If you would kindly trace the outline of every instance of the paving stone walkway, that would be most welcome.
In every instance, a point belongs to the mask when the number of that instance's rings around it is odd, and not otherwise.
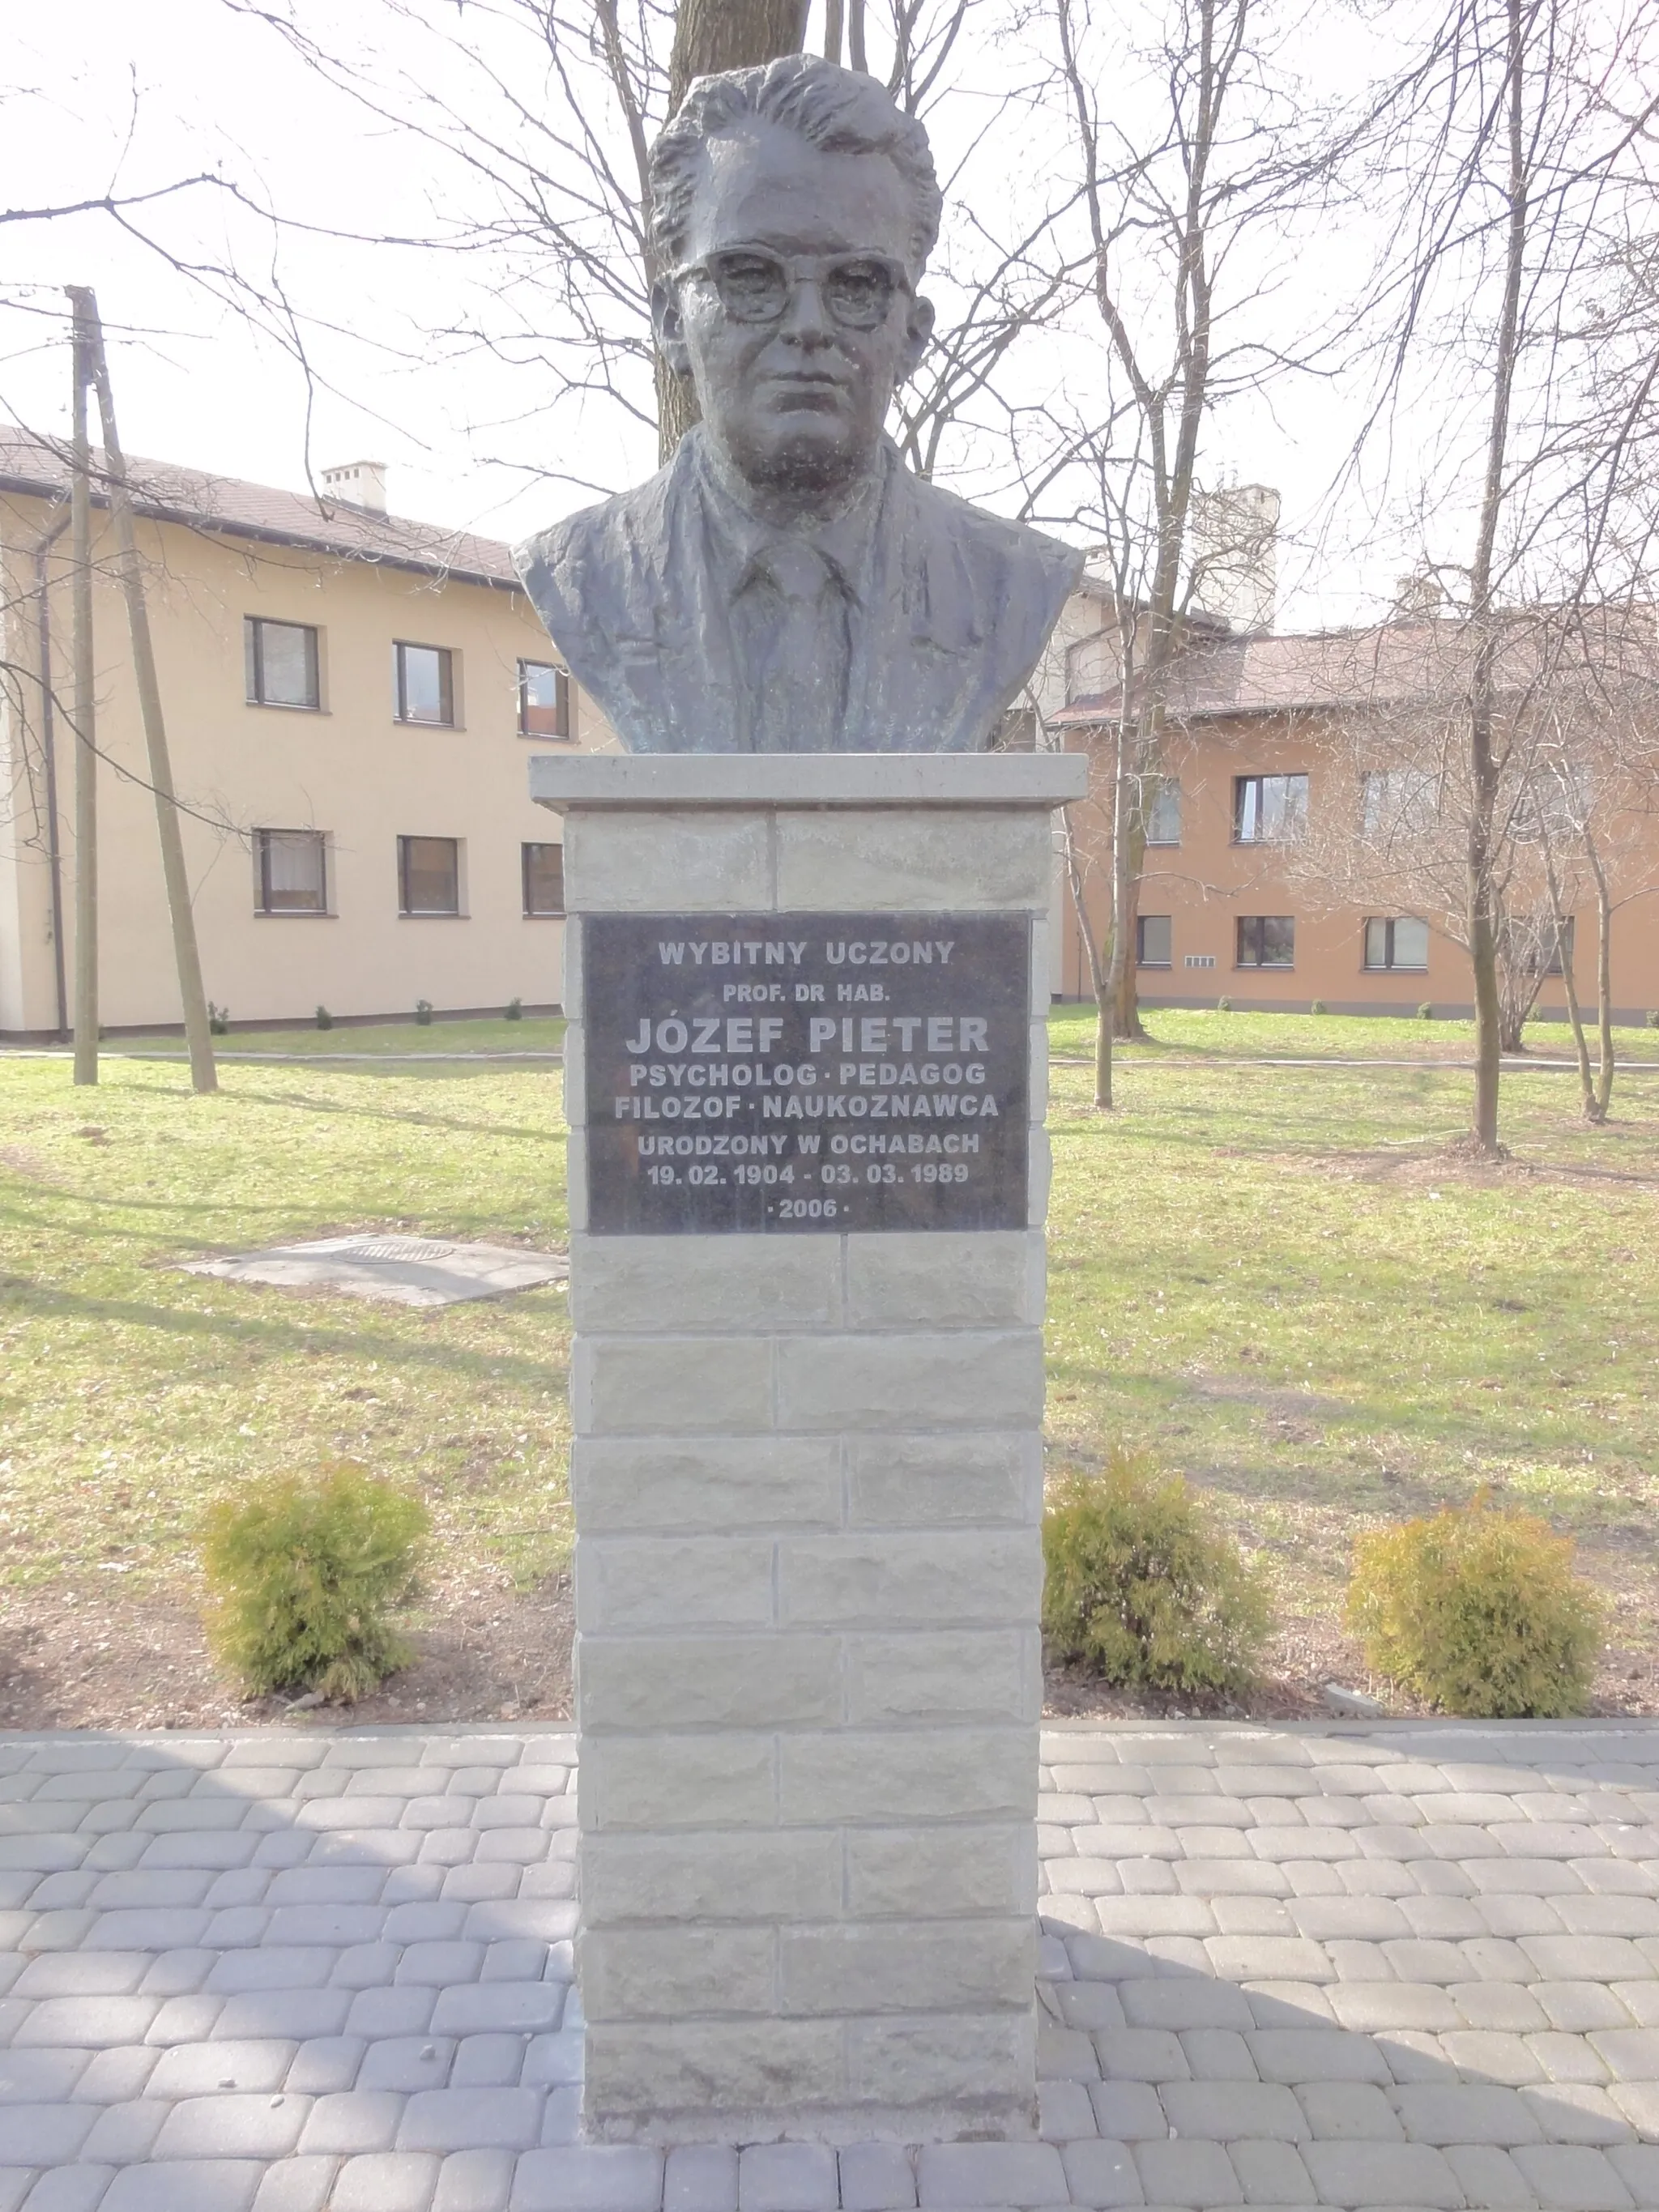
[[[1066,1728],[1044,1739],[1042,2141],[1028,2143],[654,2151],[575,2141],[582,2028],[571,1977],[574,1744],[569,1737],[512,1732],[0,1736],[0,2212],[961,2212],[961,2208],[1294,2206],[1659,2212],[1659,1729],[1642,1725]]]

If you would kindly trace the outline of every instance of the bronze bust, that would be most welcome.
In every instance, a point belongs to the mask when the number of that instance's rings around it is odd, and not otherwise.
[[[920,361],[934,316],[916,288],[938,231],[942,203],[925,132],[872,78],[812,57],[794,57],[698,81],[653,149],[653,319],[659,350],[694,382],[702,414],[666,466],[643,486],[556,524],[517,551],[527,592],[574,674],[633,751],[971,750],[983,749],[1036,659],[1080,568],[1081,555],[1034,530],[989,515],[908,471],[882,427],[894,392]]]

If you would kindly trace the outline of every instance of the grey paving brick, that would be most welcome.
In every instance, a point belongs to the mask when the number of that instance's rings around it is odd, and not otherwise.
[[[404,2105],[404,2097],[395,2093],[353,2090],[318,2096],[313,2100],[298,2146],[305,2154],[350,2154],[388,2150],[395,2142]]]
[[[342,2092],[353,2087],[367,2045],[361,2039],[343,2036],[325,2036],[308,2039],[299,2045],[283,2085],[290,2093],[316,2096]]]
[[[443,2159],[432,2202],[432,2212],[507,2212],[516,2160],[512,2152],[497,2148],[476,2148],[456,2152]]]
[[[93,2054],[74,2084],[76,2098],[95,2103],[121,2102],[142,2094],[161,2055],[158,2050],[149,2045],[120,2046]]]
[[[277,2158],[295,2149],[311,2110],[308,2100],[299,2096],[222,2094],[189,2098],[172,2106],[155,2143],[155,2156],[161,2160]]]
[[[923,2146],[917,2154],[918,2197],[924,2212],[937,2207],[940,2212],[954,2212],[954,2208],[1051,2206],[1066,2202],[1066,2177],[1058,2151],[1051,2145],[986,2142]]]
[[[99,2117],[97,2107],[76,2103],[24,2104],[9,2104],[0,2114],[0,2136],[7,2160],[29,2166],[48,2166],[74,2158]]]
[[[1171,1976],[1168,1978],[1125,1980],[1116,1986],[1124,2020],[1132,2027],[1176,2030],[1203,2028],[1247,2029],[1254,2024],[1248,1998],[1230,1983]]]
[[[447,2080],[455,2045],[450,2038],[387,2038],[368,2045],[355,2084],[363,2090],[387,2090],[410,2093],[441,2087]]]
[[[1355,2081],[1310,2081],[1298,2086],[1295,2094],[1305,2118],[1308,2133],[1313,2139],[1337,2141],[1406,2141],[1407,2131],[1393,2104],[1376,2082]]]
[[[1599,2028],[1626,2028],[1633,2024],[1630,2010],[1612,1989],[1597,1982],[1548,1980],[1533,1984],[1531,1991],[1553,2027],[1576,2034]]]
[[[25,2168],[0,2168],[0,2207],[9,2212],[26,2203],[36,2212],[93,2212],[106,2195],[116,2171],[112,2166],[79,2161],[74,2166],[57,2168],[40,2174],[37,2179]]]
[[[437,1992],[422,1985],[401,1985],[391,1988],[365,1988],[356,1994],[346,2018],[345,2033],[371,2039],[424,2033],[430,2026]]]
[[[1605,2153],[1592,2147],[1553,2144],[1522,2148],[1513,2153],[1516,2165],[1547,2212],[1629,2212],[1635,2200]]]
[[[11,2037],[17,2046],[61,2045],[94,2049],[142,2042],[160,2007],[160,2000],[141,1996],[53,1997],[32,2004]]]
[[[504,2033],[477,2035],[462,2039],[456,2047],[449,2079],[451,2087],[513,2087],[518,2086],[523,2068],[526,2044],[523,2035]]]
[[[81,2151],[82,2158],[119,2166],[149,2158],[170,2113],[170,2106],[155,2099],[140,2099],[102,2106]]]
[[[916,2204],[915,2177],[910,2156],[902,2147],[884,2142],[843,2146],[839,2154],[841,2202],[844,2212],[907,2212]],[[675,2163],[680,2154],[671,2154],[664,2199],[664,2212],[732,2212],[735,2203],[735,2160],[733,2163],[733,2196],[718,2202],[685,2202],[677,2193]],[[710,2197],[714,2193],[712,2176],[707,2186]]]
[[[1334,1981],[1338,1976],[1324,1946],[1302,1937],[1240,1936],[1215,1936],[1210,1938],[1206,1947],[1215,1972],[1227,1980],[1245,1981],[1291,1979],[1318,1984]]]
[[[1282,2085],[1232,2081],[1166,2081],[1159,2094],[1174,2132],[1184,2138],[1228,2142],[1245,2137],[1292,2142],[1307,2138],[1310,2126],[1291,2090]]]
[[[1308,2081],[1360,2081],[1386,2084],[1390,2079],[1389,2069],[1370,2038],[1330,2027],[1251,2028],[1244,2039],[1261,2080],[1294,2084]]]
[[[1554,2082],[1603,2083],[1612,2078],[1610,2070],[1597,2055],[1589,2038],[1547,2029],[1527,2036],[1528,2048],[1538,2063],[1547,2080]]]
[[[1097,2028],[1127,2025],[1121,1991],[1122,1986],[1102,1982],[1073,1981],[1068,1978],[1051,1984],[1052,1994],[1066,2026],[1091,2030]]]
[[[576,2145],[525,2154],[518,2161],[510,2212],[657,2212],[662,2200],[663,2160],[661,2153],[640,2145]]]
[[[100,2201],[100,2212],[248,2212],[263,2178],[262,2165],[252,2160],[202,2159],[157,2160],[122,2169],[114,2175],[106,2195]]]
[[[1538,2199],[1507,2150],[1487,2145],[1456,2145],[1446,2147],[1445,2155],[1470,2205],[1481,2208],[1481,2212],[1536,2212]]]
[[[430,2024],[434,2033],[459,2035],[503,2031],[543,2032],[558,2027],[565,2000],[564,1986],[557,1982],[504,1983],[466,1984],[444,1988],[438,1991]]]
[[[1659,2144],[1621,2144],[1609,2148],[1607,2154],[1610,2164],[1626,2186],[1640,2212],[1652,2212],[1652,2208],[1659,2205]]]
[[[295,2058],[296,2045],[288,2039],[270,2039],[173,2045],[161,2052],[149,2081],[149,2094],[159,2098],[179,2099],[229,2091],[271,2094],[280,2089]]]
[[[747,2147],[741,2153],[738,2166],[738,2203],[741,2212],[835,2212],[839,2192],[836,2154],[830,2147],[806,2142],[782,2142]]]
[[[1589,2033],[1589,2042],[1615,2078],[1621,2081],[1659,2081],[1659,2028],[1598,2028]]]
[[[1652,1961],[1629,1939],[1609,1936],[1564,1935],[1559,1936],[1524,1937],[1518,1940],[1543,1979],[1610,1981],[1652,1978],[1655,1969]]]
[[[353,2002],[353,1992],[343,1989],[284,1989],[240,1995],[226,1999],[213,2033],[220,2038],[272,2037],[295,2040],[337,2035],[343,2032]]]
[[[0,2110],[15,2104],[56,2101],[70,2094],[90,2062],[86,2051],[70,2049],[41,2049],[24,2050],[0,2048]]]
[[[1243,2187],[1223,2147],[1216,2142],[1167,2141],[1137,2143],[1133,2153],[1146,2203],[1154,2206],[1211,2208],[1243,2202]]]
[[[438,2179],[440,2161],[433,2155],[416,2153],[367,2154],[346,2160],[340,2168],[333,2187],[330,2212],[428,2212]]]
[[[1069,2200],[1073,2205],[1102,2208],[1139,2204],[1144,2200],[1139,2174],[1129,2147],[1120,2142],[1085,2139],[1066,2143],[1060,2150]]]
[[[583,2038],[573,2031],[532,2037],[526,2045],[521,2081],[526,2087],[559,2087],[580,2081],[583,2060]]]
[[[1305,2165],[1295,2148],[1287,2142],[1271,2140],[1232,2142],[1228,2150],[1247,2203],[1256,2205],[1287,2206],[1316,2203],[1317,2196]]]
[[[1516,2087],[1544,2079],[1541,2065],[1524,2037],[1506,2033],[1459,2028],[1441,2036],[1442,2048],[1448,2058],[1461,2069],[1480,2075],[1489,2081]]]
[[[1188,2079],[1190,2069],[1177,2036],[1170,2030],[1127,2028],[1098,2030],[1093,2039],[1103,2075],[1114,2080],[1160,2082]]]
[[[1418,2083],[1400,2087],[1395,2094],[1395,2103],[1408,2137],[1416,2142],[1443,2145],[1456,2142],[1509,2146],[1538,2142],[1542,2137],[1535,2118],[1514,2089],[1493,2084],[1465,2081],[1438,2084]]]
[[[539,2138],[543,2100],[538,2089],[514,2087],[426,2090],[408,2098],[397,2138],[398,2148],[446,2152],[497,2147],[525,2151],[535,2147]]]
[[[1613,2092],[1598,2085],[1563,2083],[1523,2089],[1521,2094],[1547,2141],[1604,2145],[1629,2141],[1634,2131],[1632,2117],[1620,2108]],[[1659,2132],[1650,2127],[1644,2132]]]
[[[1156,2089],[1148,2082],[1113,2080],[1090,2084],[1088,2093],[1095,2114],[1095,2130],[1103,2139],[1130,2142],[1167,2140],[1170,2125]]]
[[[1439,2033],[1455,2030],[1461,2023],[1461,2015],[1443,1988],[1419,1983],[1373,1983],[1346,1984],[1330,1991],[1330,2004],[1342,2027],[1364,2033],[1396,2027]]]
[[[290,2157],[268,2169],[254,2201],[253,2212],[326,2212],[338,2162],[330,2157]]]
[[[1326,2141],[1306,2144],[1301,2152],[1322,2203],[1338,2208],[1381,2206],[1437,2208],[1439,2212],[1455,2212],[1464,2203],[1462,2190],[1441,2150],[1422,2143]]]
[[[1448,1985],[1448,1992],[1466,2025],[1470,2028],[1529,2035],[1547,2027],[1547,2018],[1529,1990],[1508,1982],[1474,1981]]]
[[[1235,2029],[1201,2027],[1182,2031],[1180,2039],[1194,2081],[1257,2081],[1260,2077],[1244,2037]]]

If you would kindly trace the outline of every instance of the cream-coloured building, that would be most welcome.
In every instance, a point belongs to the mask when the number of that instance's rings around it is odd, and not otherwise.
[[[136,459],[131,465],[148,599],[208,994],[236,1026],[315,1018],[409,1017],[422,999],[438,1012],[550,1009],[559,1001],[563,905],[560,820],[527,798],[527,760],[537,748],[615,748],[609,726],[567,678],[500,544],[386,514],[383,471],[370,463],[325,472],[323,500]],[[60,450],[15,434],[0,441],[0,1035],[14,1039],[55,1035],[70,1018],[63,979],[72,975],[75,867],[68,471]],[[124,604],[114,575],[108,514],[100,498],[94,513],[100,1016],[108,1030],[174,1025],[181,1019]]]

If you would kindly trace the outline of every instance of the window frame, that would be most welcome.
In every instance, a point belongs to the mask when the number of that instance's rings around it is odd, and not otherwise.
[[[458,837],[434,837],[422,833],[398,833],[397,846],[398,918],[403,919],[465,919],[463,860],[465,842]],[[453,875],[454,905],[442,908],[415,907],[410,902],[410,848],[417,845],[448,845],[453,855]]]
[[[567,914],[564,889],[562,842],[542,840],[521,842],[521,884],[523,919],[565,919]],[[560,903],[556,908],[533,906],[532,902],[532,854],[550,852],[558,854],[559,896]]]
[[[402,726],[422,728],[459,728],[455,649],[422,641],[394,639],[394,720]],[[434,718],[408,713],[408,686],[405,655],[412,652],[434,653],[439,660],[441,716]]]
[[[1295,915],[1239,915],[1236,917],[1234,966],[1237,970],[1285,972],[1295,969]],[[1269,924],[1283,924],[1289,931],[1289,957],[1283,960],[1266,958],[1266,932]],[[1245,957],[1246,933],[1253,927],[1256,934],[1257,957],[1253,959]]]
[[[256,914],[257,918],[294,919],[333,919],[333,880],[329,833],[317,830],[256,827],[252,833],[254,842]],[[270,874],[270,839],[305,839],[312,842],[319,860],[320,902],[313,907],[276,906],[271,902]]]
[[[318,713],[322,712],[320,630],[318,625],[291,622],[279,617],[244,615],[244,669],[246,703],[281,712]],[[308,698],[302,702],[274,699],[265,696],[264,632],[269,629],[295,629],[305,638]]]
[[[1145,842],[1150,849],[1179,848],[1182,841],[1182,793],[1179,778],[1159,776],[1152,779],[1155,787],[1145,811]],[[1175,833],[1172,836],[1154,835],[1154,823],[1158,807],[1167,800],[1172,802],[1175,818]]]
[[[1136,969],[1169,970],[1173,969],[1173,915],[1136,914]],[[1148,957],[1146,949],[1146,926],[1162,922],[1165,932],[1165,952],[1162,958]]]
[[[1231,842],[1236,846],[1276,845],[1298,841],[1305,831],[1309,810],[1309,775],[1307,771],[1273,771],[1234,776]],[[1246,792],[1255,790],[1255,811],[1259,823],[1265,815],[1265,787],[1273,783],[1287,787],[1297,785],[1300,788],[1294,826],[1270,832],[1260,827],[1252,834],[1245,835]]]
[[[1374,915],[1364,917],[1362,927],[1362,971],[1368,974],[1403,974],[1423,975],[1428,973],[1429,928],[1423,918],[1411,915]],[[1395,957],[1396,932],[1401,922],[1415,923],[1425,931],[1424,957],[1420,963],[1404,962]],[[1370,956],[1372,930],[1381,928],[1384,933],[1385,959],[1375,963]]]
[[[574,733],[571,680],[568,670],[551,660],[536,660],[520,655],[517,661],[518,720],[517,727],[519,737],[535,742],[573,743]],[[526,672],[532,669],[550,671],[555,677],[556,703],[552,711],[558,726],[551,732],[528,728],[526,717],[532,711],[527,696]],[[544,708],[534,711],[547,712]]]

